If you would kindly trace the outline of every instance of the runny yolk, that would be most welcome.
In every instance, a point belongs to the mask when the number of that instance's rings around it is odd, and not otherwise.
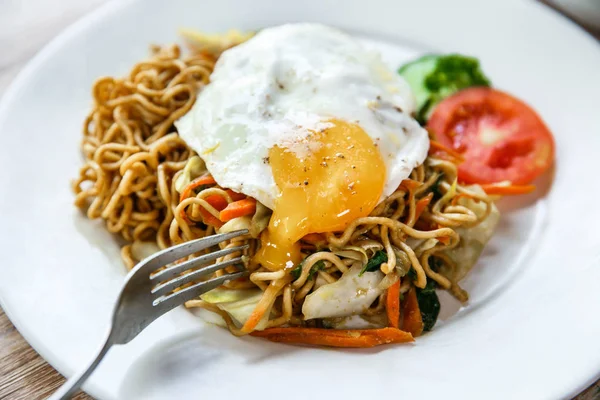
[[[369,215],[376,205],[382,194],[386,175],[385,165],[376,144],[359,126],[338,120],[331,120],[332,126],[319,132],[311,132],[308,137],[299,142],[271,148],[269,154],[269,161],[275,181],[280,191],[280,195],[276,199],[272,217],[267,231],[261,234],[261,247],[255,256],[254,261],[273,271],[291,267],[301,261],[300,246],[298,242],[302,237],[310,233],[342,231],[355,219]]]

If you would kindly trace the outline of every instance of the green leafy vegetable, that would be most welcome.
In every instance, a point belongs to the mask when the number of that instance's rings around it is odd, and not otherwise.
[[[381,264],[388,261],[387,253],[379,249],[374,255],[366,264],[361,271],[359,275],[360,277],[365,272],[373,272],[379,270]]]
[[[443,194],[440,190],[440,185],[443,181],[444,179],[444,175],[445,174],[441,173],[430,189],[433,194],[433,204],[443,196]]]
[[[436,323],[440,309],[440,305],[436,290],[435,292],[436,285],[435,281],[429,279],[424,289],[416,288],[417,299],[421,313],[425,331],[430,331]],[[415,269],[411,267],[406,276],[410,278],[413,282],[417,280],[417,275]],[[430,258],[430,264],[433,260],[434,263],[440,261],[435,257]]]
[[[436,284],[431,278],[423,289],[416,288],[417,299],[421,313],[425,331],[430,331],[436,323],[440,309],[440,303],[435,290]]]
[[[490,82],[481,69],[479,61],[475,58],[457,54],[450,54],[446,55],[427,55],[402,66],[398,72],[406,79],[414,93],[417,105],[417,119],[424,124],[430,116],[435,106],[445,98],[465,88],[476,86],[491,86]]]
[[[310,280],[314,279],[318,271],[321,271],[325,269],[325,263],[321,260],[320,260],[316,263],[315,263],[309,272],[308,279]]]
[[[480,67],[479,61],[475,58],[456,54],[452,54],[439,57],[435,70],[425,78],[425,85],[430,91],[443,93],[445,91],[455,92],[462,89],[473,86],[490,86],[491,82],[484,74]]]
[[[430,268],[434,271],[437,272],[444,266],[444,263],[440,258],[433,256],[428,259]]]
[[[425,86],[425,81],[431,72],[435,70],[439,57],[436,55],[427,55],[406,64],[401,67],[398,72],[407,82],[411,88],[416,101],[417,119],[420,120],[419,116],[422,110],[427,110],[429,106],[428,104],[430,101],[431,93]]]
[[[290,271],[291,274],[294,280],[297,280],[300,276],[302,271],[303,263],[302,261],[300,264],[299,264]]]
[[[325,266],[325,264],[322,260],[318,260],[311,268],[309,272],[308,279],[309,280],[313,280],[318,271],[324,270]],[[294,280],[297,280],[300,276],[302,272],[304,261],[299,264],[293,269],[290,272]]]

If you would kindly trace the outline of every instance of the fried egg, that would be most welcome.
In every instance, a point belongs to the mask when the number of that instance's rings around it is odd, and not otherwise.
[[[264,29],[246,42],[224,52],[217,62],[209,84],[200,92],[192,109],[176,123],[180,135],[204,160],[208,169],[219,185],[255,198],[274,211],[268,230],[261,235],[262,244],[256,261],[274,271],[298,262],[301,257],[298,241],[309,233],[341,231],[357,218],[368,216],[377,204],[396,190],[400,184],[426,157],[429,145],[427,132],[411,117],[415,107],[413,96],[406,82],[384,64],[379,54],[365,48],[351,36],[328,26],[302,23],[285,25]]]

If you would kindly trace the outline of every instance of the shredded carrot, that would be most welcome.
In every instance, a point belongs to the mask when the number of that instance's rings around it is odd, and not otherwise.
[[[481,186],[484,191],[489,195],[518,195],[530,193],[536,189],[535,185],[511,185],[505,186],[497,184],[482,184]]]
[[[427,207],[431,201],[433,197],[433,193],[429,193],[428,195],[424,197],[417,201],[415,208],[415,219],[413,220],[417,221],[423,212]]]
[[[226,191],[230,196],[233,201],[236,201],[241,200],[246,198],[247,196],[241,193],[239,193],[235,192],[230,189],[226,189]]]
[[[335,347],[356,348],[366,348],[384,344],[412,342],[414,339],[410,333],[394,328],[367,329],[361,330],[340,330],[313,328],[291,327],[286,327],[282,328],[276,327],[258,331],[251,332],[251,336],[262,337],[271,341],[295,344],[305,344]]]
[[[416,294],[415,288],[411,288],[407,294],[403,309],[403,317],[402,328],[403,330],[411,333],[415,337],[419,336],[423,330],[423,324],[422,317],[419,306]]]
[[[192,222],[188,217],[185,211],[186,210],[181,210],[180,215],[182,219],[184,219],[189,225]]]
[[[452,199],[451,204],[454,205],[458,204],[458,201],[462,198],[472,199],[477,202],[480,200],[478,200],[469,194],[465,193],[459,193]]]
[[[287,274],[289,275],[281,279],[272,281],[264,292],[263,295],[241,329],[242,333],[249,333],[253,331],[265,315],[271,308],[275,300],[276,296],[283,287],[291,281],[291,274]]]
[[[226,199],[222,196],[215,194],[207,197],[203,199],[219,211],[223,210],[228,204]],[[218,228],[224,224],[204,208],[200,206],[200,214],[202,215],[202,219],[205,224],[214,226]],[[188,189],[193,183],[196,187],[207,184],[206,182],[214,181],[211,176],[210,179],[205,179],[205,177],[201,177],[200,183],[192,181],[182,192],[180,199],[180,201],[190,196],[194,188]],[[185,210],[181,210],[181,216],[185,221],[189,223],[191,222],[186,213]]]
[[[450,243],[450,237],[446,236],[441,236],[436,238],[438,241],[445,245],[449,245]]]
[[[451,240],[452,239],[448,236],[440,236],[435,238],[443,244],[448,245],[450,244]],[[435,224],[433,229],[440,229],[445,227],[439,224]],[[437,228],[435,227],[436,225],[437,227]]]
[[[326,240],[324,236],[318,233],[312,233],[305,235],[301,240],[310,244],[317,244],[325,241]]]
[[[226,199],[222,196],[217,194],[213,194],[206,197],[203,199],[207,202],[212,206],[219,211],[220,211],[227,207],[228,203]]]
[[[200,205],[199,210],[202,217],[203,223],[219,228],[223,225],[223,222],[214,216],[207,210]],[[212,195],[207,197],[203,199],[206,201],[219,211],[225,208],[228,204],[226,199],[221,196],[217,195]],[[191,222],[186,213],[185,210],[181,210],[181,216],[186,222],[191,223]]]
[[[256,210],[256,200],[252,198],[248,198],[240,200],[228,204],[220,213],[220,221],[225,222],[235,218],[253,214]]]
[[[429,154],[438,154],[441,152],[445,153],[448,155],[458,163],[464,162],[464,157],[459,153],[455,150],[444,145],[439,142],[434,140],[430,140],[430,145]]]
[[[224,225],[223,221],[220,220],[214,216],[208,211],[204,208],[200,206],[200,212],[202,216],[203,221],[206,225],[210,225],[219,228]]]
[[[386,298],[386,309],[388,320],[388,324],[390,327],[397,328],[399,327],[400,307],[400,280],[399,280],[388,288]]]
[[[421,183],[417,181],[410,179],[405,179],[401,182],[400,186],[405,188],[410,191],[413,191],[421,185]]]
[[[195,179],[190,182],[183,190],[180,195],[180,202],[184,200],[189,197],[194,189],[200,186],[205,185],[212,185],[217,184],[211,174],[206,174]]]

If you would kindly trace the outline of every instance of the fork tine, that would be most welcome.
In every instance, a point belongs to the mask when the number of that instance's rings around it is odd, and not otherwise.
[[[197,252],[214,246],[221,242],[232,239],[249,233],[248,229],[244,229],[228,233],[219,234],[183,243],[163,250],[141,261],[130,273],[131,275],[143,268],[152,271]]]
[[[247,249],[249,245],[244,245],[242,246],[237,246],[232,248],[220,250],[188,260],[182,263],[174,265],[153,274],[150,278],[153,281],[158,283],[171,280],[173,278],[190,269],[207,265],[218,258],[240,251]]]
[[[199,280],[202,276],[206,276],[220,269],[243,262],[241,256],[233,259],[201,268],[163,283],[157,286],[152,290],[152,294],[157,297],[165,295],[171,292],[175,289],[193,281]]]
[[[202,282],[193,285],[167,296],[159,298],[153,301],[153,306],[161,308],[160,312],[163,313],[167,312],[172,309],[207,292],[220,286],[229,281],[237,279],[248,275],[250,273],[246,270],[239,272],[228,274]]]

